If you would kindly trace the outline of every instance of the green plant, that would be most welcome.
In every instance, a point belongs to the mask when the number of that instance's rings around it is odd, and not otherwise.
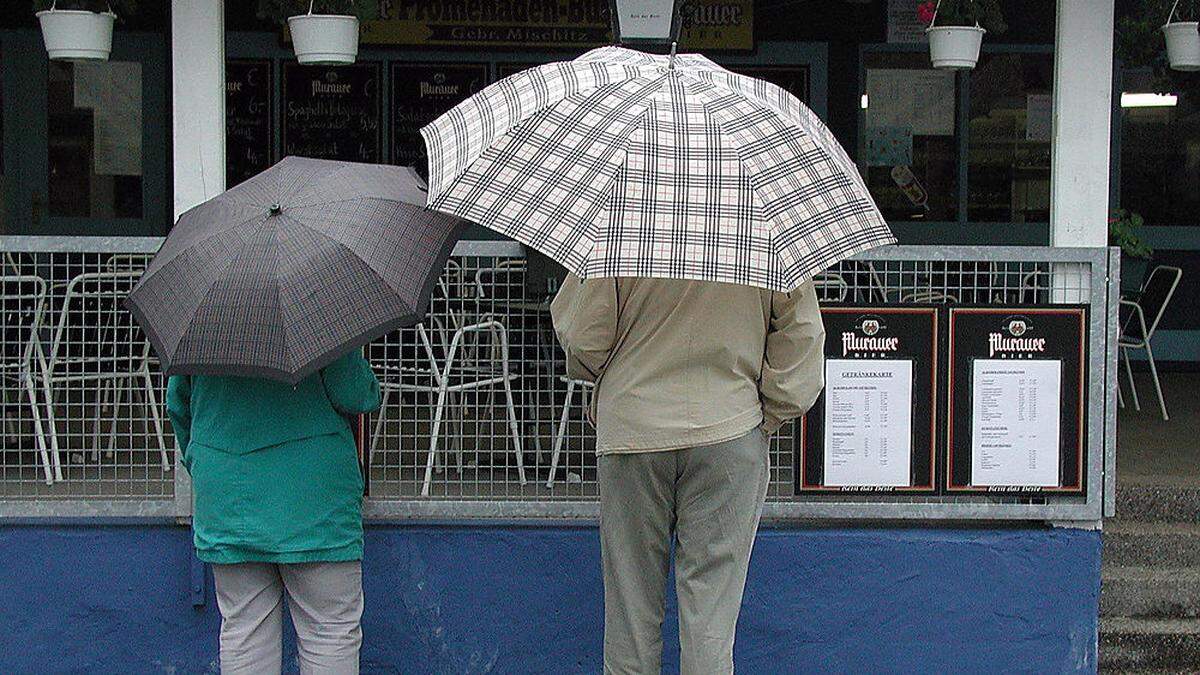
[[[33,7],[35,12],[49,10],[53,6],[59,10],[82,10],[94,12],[103,12],[110,10],[120,16],[128,16],[137,12],[137,0],[58,0],[54,2],[50,0],[34,0]]]
[[[1144,224],[1142,215],[1123,209],[1115,209],[1109,219],[1109,244],[1120,247],[1123,254],[1134,258],[1145,259],[1151,258],[1154,250],[1143,241],[1138,231]]]
[[[379,1],[363,0],[314,0],[311,4],[313,14],[353,15],[362,20],[378,18]],[[310,13],[310,0],[259,0],[257,14],[259,18],[284,23],[288,17]]]
[[[991,33],[1003,33],[1008,29],[998,0],[941,0],[940,4],[932,0],[918,5],[918,16],[926,25],[955,26],[979,26]]]

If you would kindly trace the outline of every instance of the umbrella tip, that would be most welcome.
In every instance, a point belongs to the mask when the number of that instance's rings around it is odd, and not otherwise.
[[[277,203],[273,203],[269,208],[269,214],[273,216],[278,215],[282,212],[281,206]]]

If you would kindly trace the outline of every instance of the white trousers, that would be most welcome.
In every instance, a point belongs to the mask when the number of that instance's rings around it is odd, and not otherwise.
[[[358,674],[362,635],[360,622],[363,609],[363,598],[360,561],[286,564],[256,563],[213,565],[217,599],[222,618],[220,637],[220,661],[222,673],[242,675],[279,674],[282,668],[282,624],[283,598],[286,590],[289,609],[296,632],[301,673],[328,675]]]

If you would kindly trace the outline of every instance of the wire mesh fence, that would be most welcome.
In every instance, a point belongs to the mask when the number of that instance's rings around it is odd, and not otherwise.
[[[474,242],[458,247],[434,292],[426,320],[420,325],[396,331],[367,346],[367,355],[381,381],[384,399],[380,412],[367,420],[370,500],[388,513],[410,513],[400,505],[425,504],[413,513],[453,515],[448,504],[533,504],[525,515],[553,516],[572,504],[591,504],[598,499],[594,434],[585,416],[592,385],[569,379],[548,312],[557,279],[509,243]],[[127,251],[110,241],[103,252],[81,251],[87,240],[46,246],[44,237],[39,245],[3,251],[2,319],[0,501],[171,500],[177,491],[173,436],[163,408],[164,382],[148,342],[120,303],[143,271],[158,240],[134,238]],[[1049,248],[999,254],[986,248],[959,250],[899,247],[842,263],[816,279],[818,294],[824,304],[886,303],[992,305],[1097,301],[1104,297],[1104,255],[1061,259]],[[805,498],[793,496],[795,431],[789,423],[772,439],[769,499],[777,504],[802,504]],[[826,499],[818,514],[854,514],[846,508],[862,496]],[[187,500],[179,500],[180,515],[187,515]]]

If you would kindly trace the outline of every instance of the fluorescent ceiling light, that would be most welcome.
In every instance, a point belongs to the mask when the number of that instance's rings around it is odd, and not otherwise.
[[[1123,92],[1121,95],[1121,107],[1125,108],[1146,107],[1171,107],[1177,105],[1177,96],[1173,94],[1137,93]]]

